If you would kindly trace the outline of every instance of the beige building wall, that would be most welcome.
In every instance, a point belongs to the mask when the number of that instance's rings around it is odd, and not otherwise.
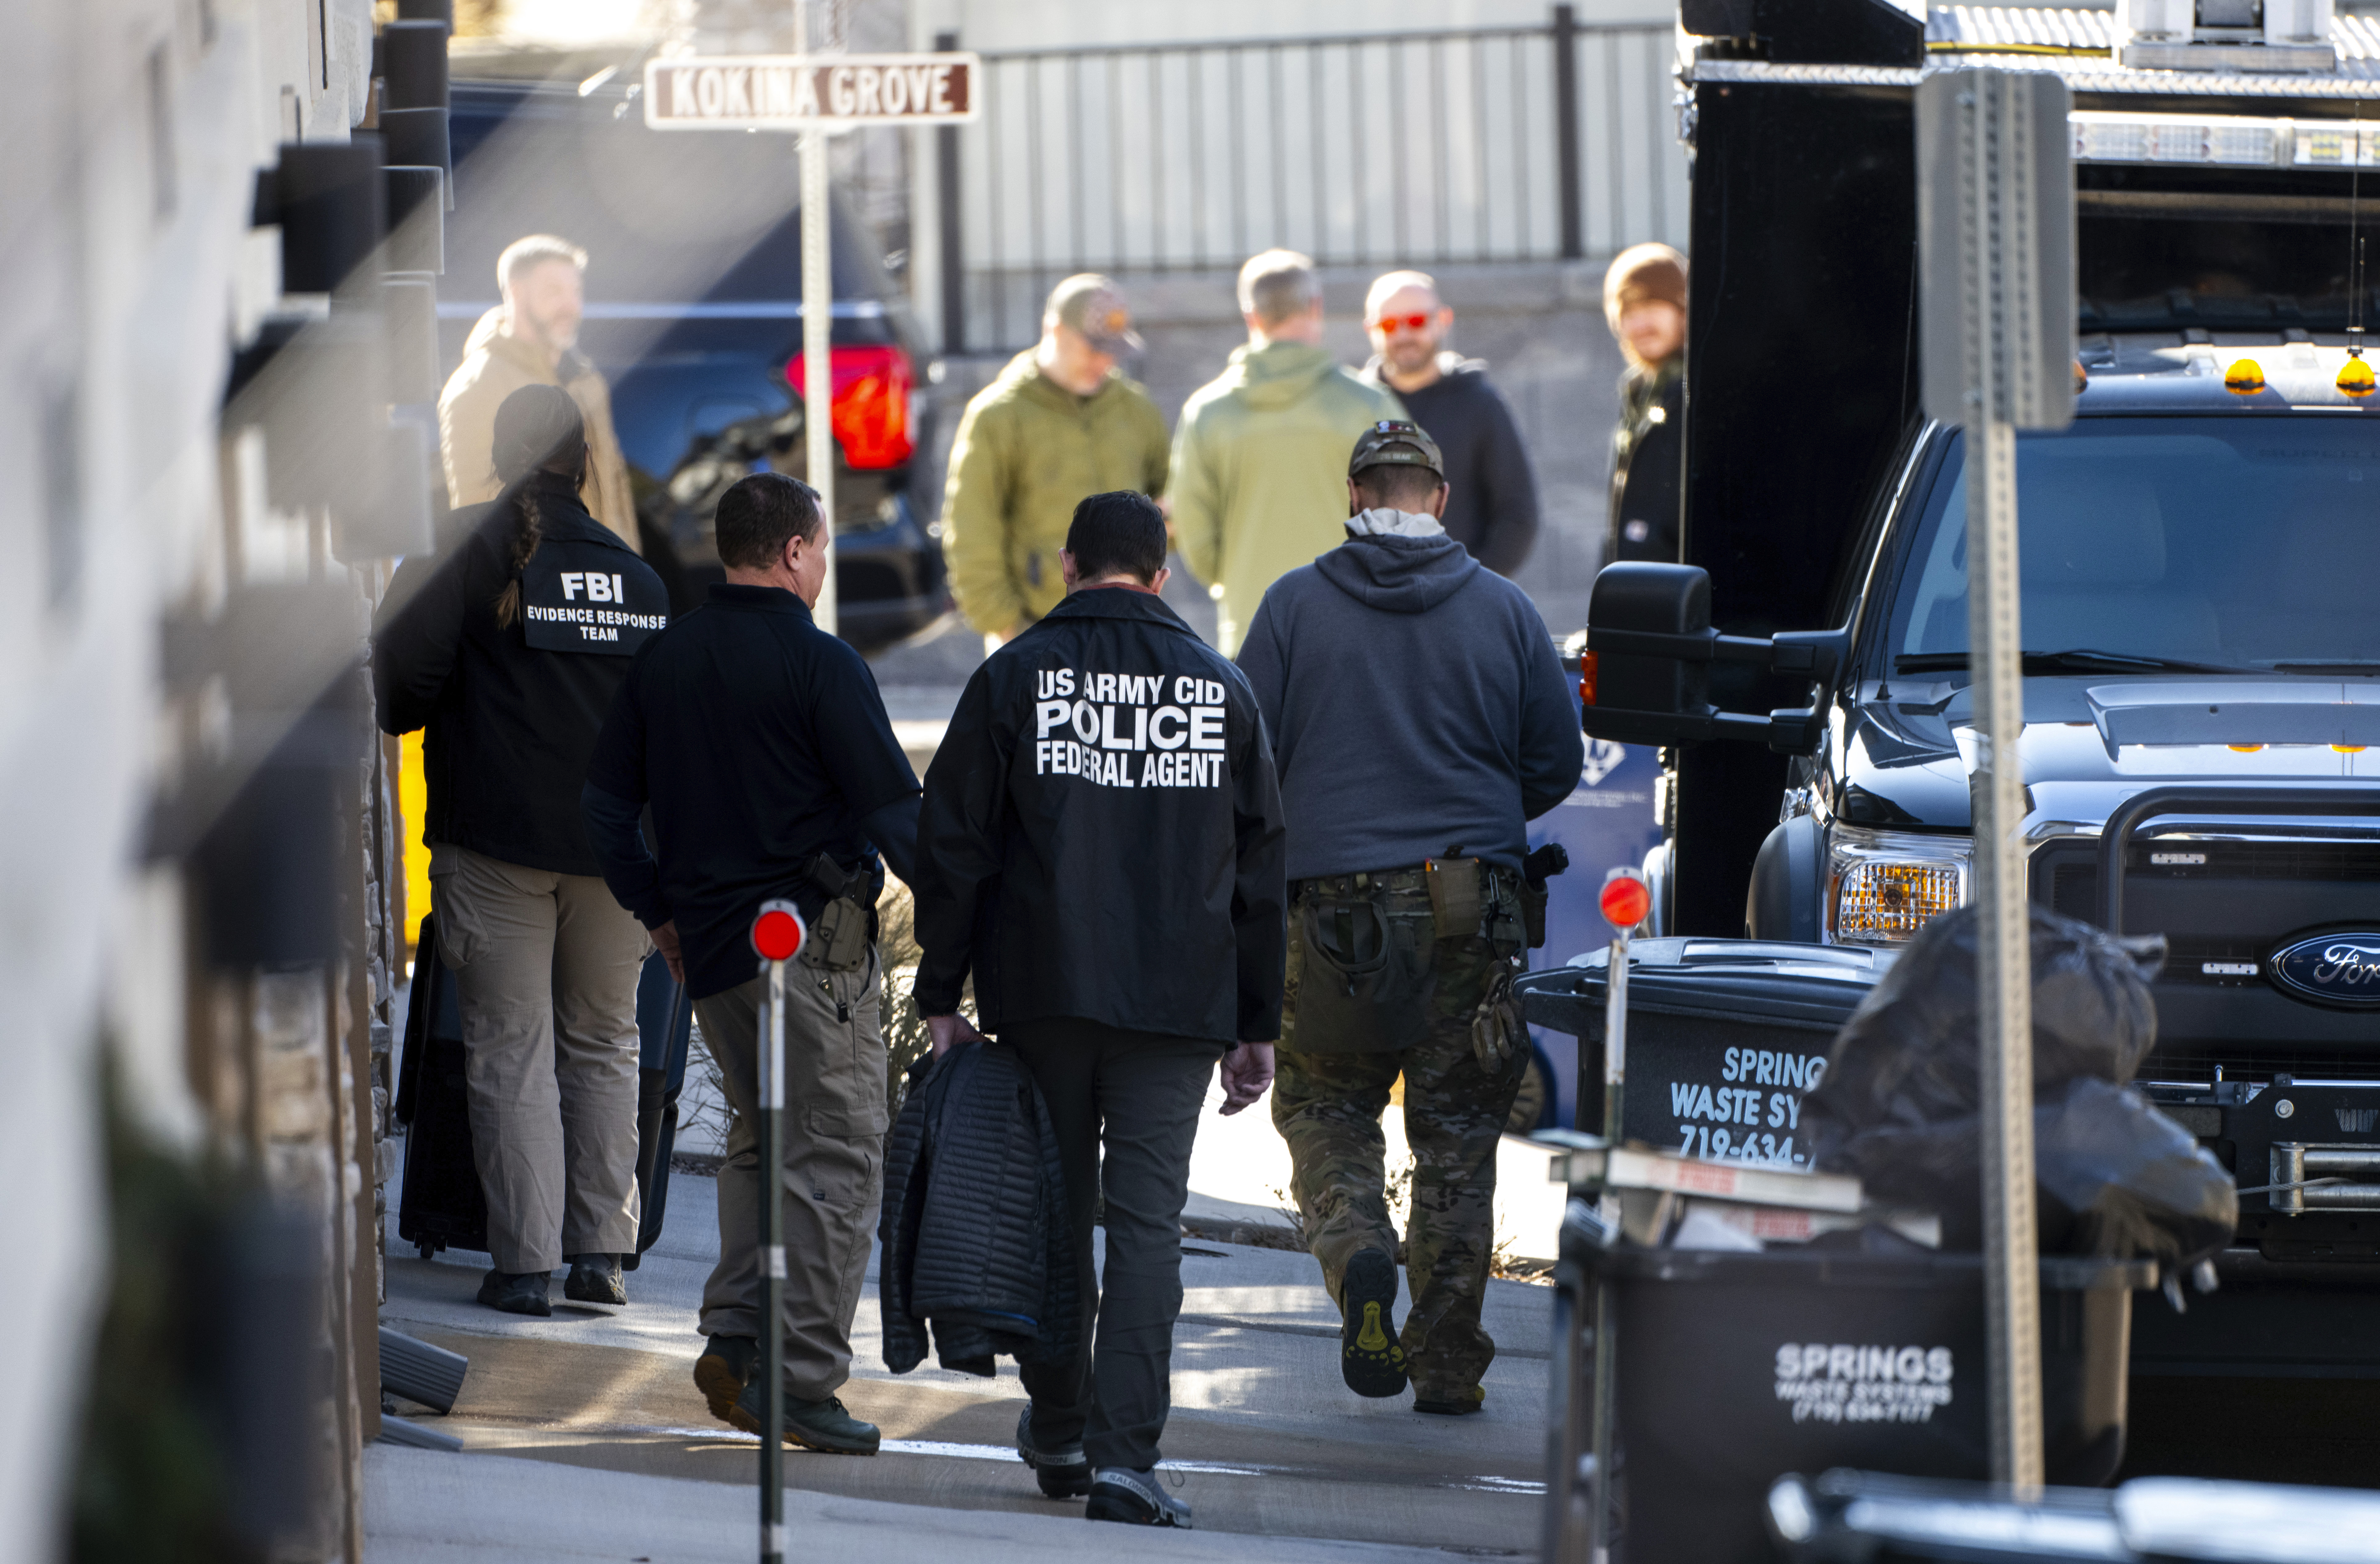
[[[377,746],[360,732],[339,807],[338,960],[272,974],[210,968],[188,853],[209,800],[261,737],[200,654],[238,641],[302,653],[251,610],[258,592],[310,582],[343,605],[345,649],[310,673],[323,688],[353,663],[384,564],[331,557],[325,515],[277,511],[267,500],[261,437],[225,432],[220,415],[231,358],[274,312],[321,314],[324,301],[283,298],[275,232],[249,227],[258,174],[285,141],[344,141],[370,109],[370,0],[32,0],[11,9],[11,81],[0,106],[0,1032],[8,1042],[0,1105],[0,1235],[11,1261],[0,1316],[0,1558],[34,1559],[57,1553],[110,1275],[103,1081],[115,1081],[126,1126],[194,1171],[205,1153],[262,1182],[308,1235],[318,1277],[304,1365],[322,1371],[306,1436],[320,1457],[305,1518],[276,1546],[290,1559],[355,1557],[360,1443],[377,1430],[377,1364],[363,1358],[379,1284],[372,1206],[382,1116],[372,1087],[392,982],[377,867],[390,820],[378,799]]]

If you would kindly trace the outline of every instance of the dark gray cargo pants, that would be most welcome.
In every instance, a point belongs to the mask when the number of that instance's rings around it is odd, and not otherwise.
[[[1080,1439],[1093,1466],[1151,1469],[1160,1459],[1159,1441],[1170,1411],[1170,1358],[1173,1327],[1182,1305],[1180,1221],[1199,1117],[1222,1049],[1213,1042],[1128,1032],[1087,1021],[1057,1020],[1004,1027],[1000,1037],[1018,1049],[1041,1090],[1057,1136],[1067,1189],[1086,1328],[1078,1359],[1071,1364],[1026,1366],[1021,1377],[1032,1399],[1032,1437],[1040,1448],[1061,1448]],[[1104,1191],[1106,1244],[1103,1288],[1093,1263],[1093,1217]]]

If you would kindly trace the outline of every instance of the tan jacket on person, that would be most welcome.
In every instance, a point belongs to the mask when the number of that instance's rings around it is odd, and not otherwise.
[[[607,382],[581,354],[565,353],[559,376],[546,362],[542,348],[504,334],[505,309],[501,304],[481,316],[467,343],[464,360],[443,387],[439,402],[441,445],[450,504],[457,507],[493,501],[503,490],[492,465],[492,426],[497,409],[514,391],[531,384],[558,385],[568,392],[582,412],[590,451],[590,469],[584,496],[589,513],[640,554],[635,506],[625,460],[613,423]]]
[[[1132,489],[1156,498],[1168,483],[1169,448],[1165,422],[1141,385],[1113,372],[1089,397],[1076,396],[1041,373],[1031,348],[1020,353],[968,404],[953,439],[942,516],[943,545],[953,595],[969,625],[987,634],[1010,634],[1044,616],[1066,595],[1059,561],[1076,505],[1089,495]]]

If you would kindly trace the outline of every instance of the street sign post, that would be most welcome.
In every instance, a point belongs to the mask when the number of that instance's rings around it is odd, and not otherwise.
[[[864,126],[937,126],[973,120],[978,114],[979,57],[965,52],[883,55],[814,54],[808,47],[807,6],[795,1],[796,52],[791,55],[659,57],[647,62],[643,96],[647,127],[658,130],[777,130],[801,133],[803,373],[807,469],[810,484],[819,493],[830,544],[834,507],[832,353],[832,290],[827,145],[830,136]],[[830,568],[813,617],[820,629],[833,634],[837,628],[835,571]]]
[[[1932,417],[1965,427],[1968,584],[1974,744],[1971,785],[1979,939],[1983,1191],[1993,1478],[2025,1497],[2038,1495],[2044,1480],[2030,1007],[2029,921],[2023,844],[2022,625],[2017,528],[2016,431],[2062,429],[2072,420],[2075,317],[2074,202],[2067,85],[2054,73],[1973,68],[1934,73],[1918,85],[1916,116],[1924,404]]]

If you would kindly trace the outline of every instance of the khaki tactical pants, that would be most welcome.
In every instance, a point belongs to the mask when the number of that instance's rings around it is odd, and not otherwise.
[[[1489,941],[1475,936],[1436,940],[1430,945],[1436,986],[1424,1041],[1397,1052],[1330,1052],[1334,1040],[1296,1022],[1297,986],[1306,965],[1299,919],[1293,910],[1289,921],[1288,992],[1270,1111],[1293,1155],[1294,1194],[1330,1293],[1338,1300],[1347,1263],[1365,1248],[1395,1255],[1397,1238],[1385,1200],[1382,1118],[1400,1074],[1404,1081],[1404,1125],[1414,1157],[1406,1268],[1411,1308],[1400,1336],[1417,1394],[1447,1399],[1479,1383],[1496,1351],[1480,1321],[1494,1239],[1493,1206],[1498,1143],[1527,1068],[1524,1047],[1490,1070],[1474,1054],[1470,1024],[1492,975],[1502,963]],[[1390,898],[1427,911],[1427,893],[1399,889]]]
[[[431,880],[439,950],[456,976],[475,1159],[489,1210],[488,1237],[494,1269],[511,1273],[551,1273],[571,1253],[632,1253],[640,1225],[636,1182],[639,1041],[636,1014],[638,982],[650,942],[642,925],[615,901],[601,878],[525,868],[465,849],[450,849],[454,862]]]
[[[790,1394],[811,1402],[831,1397],[850,1377],[850,1331],[858,1308],[880,1202],[887,1067],[880,1020],[880,966],[872,947],[861,967],[832,972],[794,959],[785,971],[785,1158],[781,1179],[788,1275],[784,1293],[785,1384]],[[767,984],[759,978],[696,1003],[703,1038],[720,1069],[732,1115],[717,1186],[721,1254],[705,1288],[699,1325],[704,1335],[758,1337],[760,1329],[759,1202],[765,1197],[759,1145],[759,1024]]]

